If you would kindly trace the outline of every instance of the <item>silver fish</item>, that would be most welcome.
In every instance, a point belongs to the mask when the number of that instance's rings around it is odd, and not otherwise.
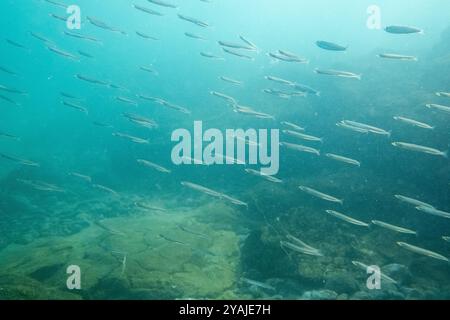
[[[174,4],[165,1],[159,0],[146,0],[156,5],[164,7],[169,8],[175,9],[179,7],[178,6]]]
[[[432,131],[435,127],[429,125],[425,123],[421,122],[408,118],[400,116],[393,116],[394,120],[400,121],[407,124],[417,127],[427,129],[431,129]]]
[[[426,107],[430,109],[431,109],[448,113],[450,113],[450,107],[438,104],[426,104]]]
[[[219,79],[226,82],[237,85],[241,86],[242,84],[243,86],[243,82],[227,77],[223,76],[220,76]]]
[[[450,213],[440,210],[437,209],[433,207],[425,206],[419,206],[415,208],[422,212],[436,216],[442,217],[445,218],[450,219]]]
[[[304,192],[310,195],[323,200],[336,203],[343,205],[344,200],[336,198],[336,197],[326,194],[311,188],[304,186],[299,186],[299,189]]]
[[[315,73],[323,75],[335,76],[337,77],[352,78],[356,79],[361,80],[362,76],[361,74],[357,74],[350,72],[337,70],[329,69],[315,69]]]
[[[360,167],[361,165],[361,163],[359,161],[346,157],[330,153],[326,153],[325,156],[331,159],[345,163],[353,165]]]
[[[315,137],[316,136],[309,135],[302,133],[290,130],[283,130],[282,132],[293,137],[309,141],[319,142],[323,143],[323,138]]]
[[[351,224],[352,224],[365,227],[369,227],[369,224],[366,223],[355,219],[336,211],[332,210],[326,210],[326,212],[335,217]]]
[[[409,197],[401,195],[395,195],[394,197],[403,202],[406,203],[410,204],[416,207],[428,207],[433,208],[435,207],[431,205],[422,201]]]
[[[171,173],[171,171],[170,170],[165,168],[161,166],[151,162],[147,160],[139,159],[137,159],[137,162],[140,164],[149,168],[152,168],[160,172],[165,173]]]
[[[442,260],[448,262],[450,261],[448,258],[442,255],[432,251],[419,247],[403,242],[397,242],[398,245],[405,249],[415,253],[430,257],[435,259]]]
[[[145,13],[157,16],[163,16],[163,14],[159,12],[152,9],[147,8],[139,5],[134,4],[131,6],[138,10]]]
[[[305,131],[305,128],[302,127],[296,124],[290,122],[284,121],[283,121],[280,123],[291,128],[298,131]]]
[[[417,235],[417,232],[404,228],[390,224],[388,224],[388,223],[376,220],[371,220],[372,224],[376,225],[383,228],[400,233],[411,234]]]
[[[300,253],[313,256],[317,256],[322,257],[323,255],[320,251],[316,250],[311,250],[302,246],[299,246],[290,242],[284,241],[280,241],[280,245],[282,248],[289,249],[298,253]]]
[[[401,142],[393,142],[392,145],[399,148],[410,151],[424,153],[437,156],[441,156],[445,158],[448,158],[448,152],[446,151],[440,151],[434,148],[418,145],[409,143]]]
[[[440,97],[443,97],[450,98],[450,92],[436,92],[436,95]]]
[[[88,114],[88,110],[84,107],[74,103],[66,101],[62,101],[61,103],[66,106],[74,109],[84,113],[87,115]]]
[[[203,21],[199,20],[195,18],[180,14],[178,14],[179,19],[186,21],[187,21],[201,27],[205,28],[210,26],[209,24]]]
[[[397,54],[389,53],[383,53],[378,55],[381,58],[389,59],[393,60],[408,61],[418,61],[418,58],[414,56],[410,56]]]
[[[231,50],[226,48],[222,48],[223,51],[231,55],[237,56],[237,57],[249,60],[254,60],[254,58],[250,56],[242,54],[236,51]]]
[[[303,152],[315,154],[315,155],[320,156],[320,150],[314,148],[301,145],[284,142],[281,142],[280,145],[292,150]]]
[[[334,51],[345,51],[349,48],[338,44],[326,41],[316,41],[316,45],[320,48],[325,50]]]
[[[361,262],[357,261],[352,261],[352,264],[358,267],[366,272],[367,272],[370,266],[367,265]],[[380,275],[381,279],[382,279],[389,282],[396,284],[397,282],[397,281],[382,273]]]

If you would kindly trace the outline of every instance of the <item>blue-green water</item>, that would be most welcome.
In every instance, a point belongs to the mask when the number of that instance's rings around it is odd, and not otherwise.
[[[0,5],[2,26],[0,72],[0,299],[391,299],[448,299],[450,295],[450,221],[450,164],[444,152],[449,149],[450,92],[450,4],[445,1],[378,1],[380,29],[368,28],[370,1],[347,1],[253,0],[166,0],[178,8],[164,7],[144,0],[82,1],[4,0]],[[280,141],[315,148],[310,153],[279,146],[279,171],[275,181],[251,173],[259,165],[175,165],[172,160],[172,132],[183,127],[193,134],[194,121],[202,121],[204,129],[258,129],[280,130]],[[67,5],[77,5],[81,11],[81,30],[70,30],[65,23]],[[368,289],[366,266],[378,266],[383,275],[380,289]],[[67,266],[81,267],[81,290],[67,288]],[[297,124],[322,141],[308,141],[282,132],[293,129],[286,122]],[[416,26],[423,33],[393,34],[382,29],[389,25]],[[251,59],[235,56],[223,51],[217,41],[232,42],[248,48],[232,50]],[[326,51],[315,44],[319,39],[346,46],[345,52]],[[349,71],[362,79],[317,74],[315,69]],[[339,203],[301,190],[298,186],[305,186],[344,201]],[[377,128],[345,128],[336,125],[347,119]],[[394,145],[397,141],[434,149],[415,152]],[[294,57],[309,63],[288,62],[270,57],[268,53]],[[381,58],[385,53],[416,57],[417,61]],[[321,93],[305,95],[295,84],[308,85]],[[192,17],[208,24],[205,28],[182,19],[178,15]],[[402,201],[396,195],[408,196],[434,207]],[[333,159],[330,153],[360,162],[360,166]],[[243,106],[264,114],[266,118],[245,114]],[[290,81],[290,86],[266,79],[271,76]],[[143,12],[132,4],[157,11],[161,16]],[[233,103],[210,93],[219,92],[235,99]],[[281,96],[267,94],[264,89],[283,90]],[[202,36],[201,40],[187,37],[186,32]],[[139,115],[138,121],[130,121],[126,114]],[[304,249],[297,239],[318,250]],[[228,83],[219,77],[235,79],[239,84]],[[106,29],[95,25],[96,20],[106,23]],[[157,38],[147,40],[135,32]],[[239,38],[249,39],[257,49]],[[200,55],[213,54],[217,59]]]

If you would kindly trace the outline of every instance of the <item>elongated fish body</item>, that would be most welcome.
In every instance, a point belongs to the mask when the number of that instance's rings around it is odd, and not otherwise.
[[[200,52],[200,55],[206,58],[207,58],[215,60],[225,60],[224,58],[213,54],[209,52]]]
[[[46,182],[40,181],[36,181],[21,179],[17,179],[17,181],[22,183],[36,190],[43,191],[53,192],[64,193],[65,191],[57,186]]]
[[[352,264],[358,267],[362,270],[366,272],[370,266],[367,265],[361,262],[357,261],[352,261]],[[381,279],[382,279],[389,282],[396,284],[397,282],[397,281],[382,273],[380,275]]]
[[[416,207],[426,207],[433,208],[435,207],[431,205],[422,201],[409,197],[402,195],[395,195],[394,197],[401,201],[402,202],[412,205]]]
[[[317,90],[309,86],[297,83],[292,83],[292,86],[297,90],[304,92],[308,94],[317,95],[315,96],[320,96],[320,91]]]
[[[394,116],[394,119],[413,126],[425,129],[429,129],[433,131],[434,127],[422,122],[417,121],[415,120],[400,116]]]
[[[314,154],[318,156],[320,156],[320,150],[310,147],[304,146],[302,145],[289,143],[285,142],[281,142],[280,145],[283,146],[287,147],[289,149],[297,151],[309,153]]]
[[[227,77],[223,76],[220,76],[219,79],[225,82],[227,82],[235,85],[239,85],[239,86],[243,85],[243,82]]]
[[[436,92],[436,95],[440,97],[450,98],[450,92]]]
[[[0,71],[1,71],[10,75],[17,76],[17,73],[11,70],[10,69],[3,66],[0,66]]]
[[[349,126],[359,128],[375,134],[388,136],[389,138],[391,135],[391,133],[383,129],[370,125],[354,121],[347,120],[343,120],[342,123]]]
[[[137,102],[125,97],[119,96],[118,97],[117,95],[116,100],[121,102],[127,104],[135,106],[139,105],[138,104]]]
[[[437,216],[445,218],[450,219],[450,213],[431,207],[425,206],[419,206],[415,208],[422,212],[436,216]]]
[[[160,172],[165,173],[171,173],[171,171],[161,166],[146,160],[141,159],[137,159],[137,161],[138,163],[147,167],[152,168]]]
[[[282,124],[289,127],[294,130],[301,131],[305,131],[305,128],[302,127],[298,125],[291,122],[283,121],[280,123]]]
[[[383,53],[378,55],[381,58],[394,60],[407,61],[418,61],[418,58],[414,56],[403,55],[390,53]]]
[[[204,37],[193,33],[188,32],[184,32],[185,36],[193,39],[205,41],[208,40]]]
[[[349,164],[356,166],[361,167],[361,163],[359,161],[346,157],[330,153],[325,154],[325,156],[331,159],[341,162]]]
[[[79,74],[77,74],[74,76],[80,80],[94,84],[108,86],[108,83],[104,81],[96,79],[86,76]]]
[[[406,26],[398,26],[394,25],[392,26],[387,26],[385,29],[386,32],[394,34],[416,34],[418,33],[423,34],[424,32],[423,30],[416,27]]]
[[[152,9],[144,7],[139,5],[134,4],[131,6],[138,10],[145,13],[152,15],[158,16],[162,16],[165,15],[161,13]]]
[[[157,76],[160,74],[156,71],[156,70],[151,67],[143,66],[138,67],[143,71],[153,74]]]
[[[304,192],[310,195],[323,200],[336,203],[343,205],[343,200],[339,199],[335,197],[321,192],[311,188],[304,186],[299,186],[299,189]]]
[[[179,19],[190,22],[198,26],[205,28],[210,26],[209,24],[205,22],[192,17],[190,17],[180,14],[178,14]]]
[[[211,91],[210,94],[222,99],[226,101],[231,103],[231,104],[235,105],[237,104],[237,100],[234,98],[225,94],[215,91]]]
[[[20,103],[17,102],[11,99],[10,98],[3,95],[0,95],[0,99],[16,106],[20,106]]]
[[[240,34],[239,38],[250,47],[254,48],[257,52],[259,50],[257,46],[251,41],[245,37],[241,35]]]
[[[309,63],[309,60],[303,58],[297,57],[287,56],[282,54],[276,53],[268,53],[268,56],[277,60],[280,60],[286,62],[290,62],[301,63],[305,64]]]
[[[92,178],[90,176],[82,174],[75,172],[70,172],[69,175],[75,177],[76,177],[85,181],[89,183],[93,182],[92,181]]]
[[[62,104],[66,106],[79,111],[86,114],[86,115],[88,114],[88,110],[84,107],[74,103],[66,101],[62,101]]]
[[[278,83],[290,86],[295,86],[295,83],[291,81],[283,79],[278,77],[272,76],[265,76],[265,79]]]
[[[254,60],[254,58],[250,56],[242,54],[236,51],[231,50],[226,48],[222,48],[223,51],[231,55],[237,56],[237,57],[249,60]]]
[[[400,233],[417,235],[417,232],[404,228],[390,224],[388,224],[388,223],[376,220],[371,220],[372,224],[376,225],[383,228],[396,232]]]
[[[262,173],[259,171],[252,169],[245,169],[246,172],[253,175],[262,177],[263,178],[271,182],[278,183],[283,183],[283,181],[282,180],[272,176],[266,175]]]
[[[110,26],[104,22],[99,20],[96,18],[89,16],[87,16],[87,20],[93,25],[99,28],[116,33],[119,33],[123,35],[127,35],[127,33],[126,32],[115,28]]]
[[[419,247],[403,242],[397,242],[398,245],[405,249],[415,253],[429,257],[440,260],[448,262],[450,261],[448,258],[438,253]]]
[[[28,93],[24,91],[14,88],[5,86],[0,84],[0,91],[3,91],[16,94],[23,95],[27,95]]]
[[[322,75],[334,76],[338,77],[347,78],[351,78],[361,80],[362,76],[363,75],[352,73],[353,72],[344,71],[329,69],[315,69],[315,73]]]
[[[320,254],[320,250],[317,249],[307,244],[301,240],[289,234],[285,236],[287,237],[286,238],[293,243],[310,251],[314,251]]]
[[[34,167],[40,167],[40,164],[26,159],[22,159],[17,157],[8,155],[1,153],[0,152],[0,157],[17,163],[22,165]]]
[[[158,41],[159,39],[155,37],[148,35],[142,32],[136,31],[136,35],[140,36],[140,37],[145,39],[150,40]]]
[[[20,141],[20,137],[15,136],[5,132],[0,131],[0,137],[3,137],[11,139],[18,141]]]
[[[317,41],[316,44],[319,48],[330,51],[346,51],[347,49],[347,47],[334,43],[326,41]]]
[[[126,139],[137,144],[149,144],[149,140],[144,139],[126,134],[118,132],[114,133],[112,135],[117,137]]]
[[[89,36],[76,33],[65,31],[64,30],[64,34],[68,36],[72,37],[89,41],[93,42],[102,43],[101,41],[96,38]]]
[[[146,0],[149,2],[162,7],[170,8],[174,9],[178,8],[178,6],[169,2],[164,1],[160,0]]]
[[[116,196],[119,195],[116,191],[110,188],[103,185],[97,184],[92,184],[92,187],[106,192]]]
[[[406,150],[415,152],[424,153],[436,156],[441,156],[445,158],[449,158],[447,152],[441,151],[438,150],[433,148],[414,144],[402,142],[393,142],[392,145],[398,148]]]
[[[283,130],[282,132],[293,137],[294,137],[305,140],[310,141],[318,142],[322,143],[323,141],[323,139],[315,136],[309,135],[302,133],[290,130]]]
[[[427,104],[426,107],[433,110],[441,111],[446,113],[450,113],[450,106],[446,106],[438,104]]]
[[[344,129],[360,133],[367,134],[369,133],[369,130],[367,129],[362,128],[350,125],[342,121],[336,124],[336,126],[337,126]]]
[[[243,277],[242,276],[241,281],[246,283],[252,286],[254,286],[269,290],[273,291],[277,290],[274,287],[264,283],[257,281],[253,280]]]
[[[304,254],[314,256],[322,257],[323,255],[320,251],[316,250],[312,250],[305,247],[294,244],[290,242],[284,241],[280,241],[280,245],[282,248],[289,249],[295,252]]]
[[[339,219],[354,225],[365,227],[369,227],[369,224],[366,223],[355,219],[348,216],[342,213],[332,210],[326,210],[326,212],[335,217]]]
[[[222,41],[218,41],[218,44],[223,47],[228,47],[228,48],[245,50],[250,51],[256,51],[256,48],[246,45],[230,42]]]

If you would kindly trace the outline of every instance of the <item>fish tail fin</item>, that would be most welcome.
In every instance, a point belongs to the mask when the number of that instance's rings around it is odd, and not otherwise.
[[[316,96],[321,97],[321,92],[317,92],[316,95]]]
[[[449,158],[449,150],[443,152],[443,156],[447,159]]]
[[[362,80],[362,74],[358,75],[355,77],[359,80]]]

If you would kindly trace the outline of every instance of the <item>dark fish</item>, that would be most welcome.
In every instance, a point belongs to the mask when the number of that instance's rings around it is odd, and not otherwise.
[[[385,28],[385,30],[386,32],[394,34],[416,34],[414,33],[424,34],[424,31],[420,29],[415,27],[405,26],[389,26]]]
[[[20,138],[16,136],[0,131],[0,137],[4,137],[19,141],[20,141]]]
[[[7,155],[2,153],[0,153],[0,157],[20,164],[23,165],[37,167],[41,166],[37,163],[29,160],[19,158],[12,156]]]
[[[0,84],[0,90],[5,91],[11,93],[13,93],[23,95],[27,95],[28,93],[24,91],[19,90],[14,88],[4,86]]]
[[[103,81],[88,77],[78,74],[74,76],[81,80],[91,83],[101,85],[107,85],[109,84]]]
[[[86,108],[76,104],[70,102],[64,101],[61,102],[61,103],[66,106],[82,112],[86,114],[88,114],[88,110]]]
[[[77,100],[84,100],[80,98],[72,95],[68,93],[64,92],[60,92],[60,95],[66,98]]]
[[[131,5],[136,9],[145,13],[157,16],[163,16],[163,14],[154,10],[141,6],[135,4]]]
[[[68,36],[72,37],[89,41],[93,42],[102,43],[100,40],[90,36],[84,35],[77,33],[70,32],[66,31],[64,31],[64,34]]]
[[[223,51],[229,54],[242,58],[249,60],[254,60],[254,58],[250,56],[245,55],[232,50],[226,48],[222,48]]]
[[[28,48],[21,44],[12,40],[8,39],[5,40],[11,45],[22,49],[28,50]]]
[[[199,35],[194,34],[192,33],[186,32],[184,33],[186,37],[192,38],[194,39],[206,41],[207,39]]]
[[[0,71],[1,71],[8,74],[15,76],[19,75],[15,72],[5,67],[1,66],[0,67]]]
[[[103,122],[94,121],[93,124],[100,127],[109,128],[113,128],[113,126],[109,124],[101,123]]]
[[[246,45],[244,45],[236,43],[222,41],[218,41],[218,44],[222,46],[222,47],[226,47],[235,49],[239,49],[251,51],[256,51],[256,49],[257,48]]]
[[[32,31],[30,31],[30,35],[31,35],[37,39],[44,42],[44,43],[51,44],[54,42]]]
[[[58,20],[65,22],[67,22],[67,17],[62,16],[55,14],[51,13],[48,15]]]
[[[91,58],[91,59],[95,57],[90,54],[80,50],[78,50],[78,53],[82,56],[89,58]]]
[[[78,61],[79,60],[78,57],[77,57],[71,53],[68,52],[60,49],[53,46],[47,46],[47,49],[63,57],[74,60]]]
[[[200,233],[187,229],[181,225],[178,225],[179,228],[183,231],[190,234],[206,239],[210,239],[209,238],[207,235]]]
[[[52,0],[44,0],[47,2],[56,6],[58,6],[66,9],[69,6],[63,3]]]
[[[141,37],[145,39],[159,41],[157,40],[161,40],[157,38],[143,33],[138,31],[136,31],[136,34]]]
[[[211,26],[208,23],[201,21],[195,18],[190,17],[180,14],[178,14],[178,17],[182,20],[184,20],[192,23],[201,27],[205,27],[204,28]]]
[[[1,99],[9,103],[16,105],[16,106],[20,106],[20,104],[9,98],[5,96],[1,95],[0,94],[0,99]]]
[[[175,243],[177,244],[184,245],[188,246],[187,245],[186,243],[171,239],[161,234],[159,234],[159,238],[160,237],[165,240],[169,242]]]
[[[334,51],[346,51],[348,47],[345,47],[335,43],[324,41],[317,41],[316,44],[319,48],[321,48],[325,50]]]
[[[104,22],[97,19],[93,17],[88,16],[87,18],[89,22],[95,26],[99,27],[99,28],[113,32],[119,33],[123,35],[127,35],[127,33],[123,31],[110,26]]]
[[[161,7],[174,8],[178,8],[178,6],[174,4],[160,0],[147,0],[147,1],[156,5],[163,6]]]

